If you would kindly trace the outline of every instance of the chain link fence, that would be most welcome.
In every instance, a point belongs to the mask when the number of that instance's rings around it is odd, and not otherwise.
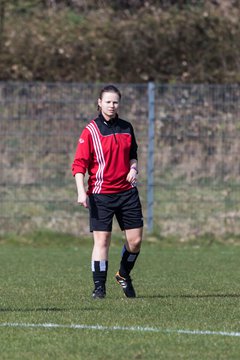
[[[45,228],[57,231],[79,234],[88,232],[88,212],[77,205],[76,187],[71,172],[71,166],[80,133],[85,125],[97,115],[97,98],[102,85],[88,84],[4,83],[0,83],[0,106],[1,110],[0,129],[1,138],[0,187],[0,196],[1,200],[0,211],[1,232],[16,231],[25,232]],[[141,86],[120,85],[121,90],[124,94],[123,98],[121,116],[132,122],[138,129],[138,140],[141,149],[139,155],[141,169],[146,165],[147,133],[147,103],[146,88]]]
[[[184,241],[190,237],[197,237],[208,234],[218,237],[226,237],[234,239],[240,232],[240,164],[239,160],[240,148],[240,87],[232,85],[221,86],[205,85],[180,85],[178,86],[158,86],[156,91],[155,162],[155,225],[159,232],[163,234],[177,236]]]
[[[139,187],[145,219],[150,208],[147,203],[149,188],[148,179],[149,141],[154,143],[153,203],[152,207],[153,227],[149,230],[159,236],[172,236],[183,241],[190,238],[210,234],[221,237],[230,236],[235,237],[240,234],[240,164],[239,160],[240,146],[239,142],[240,124],[240,87],[236,85],[219,86],[205,85],[166,85],[154,84],[154,137],[149,139],[149,99],[148,84],[118,84],[123,95],[120,116],[130,121],[134,126],[139,146]],[[71,174],[71,165],[79,136],[84,126],[97,115],[97,100],[102,84],[32,83],[0,82],[0,149],[1,153],[0,168],[0,226],[2,234],[10,231],[19,232],[27,232],[39,229],[46,229],[79,235],[88,233],[88,212],[77,204],[75,181]]]

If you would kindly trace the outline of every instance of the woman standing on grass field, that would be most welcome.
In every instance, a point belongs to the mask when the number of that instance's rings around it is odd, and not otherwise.
[[[136,178],[138,173],[137,152],[137,145],[132,125],[128,122],[119,118],[118,113],[121,97],[120,91],[114,85],[108,85],[101,90],[98,100],[99,115],[87,125],[80,136],[72,166],[72,171],[76,181],[79,204],[89,209],[90,219],[90,230],[93,234],[94,244],[92,254],[92,269],[94,285],[93,298],[104,298],[106,294],[106,285],[108,266],[108,256],[111,239],[112,222],[115,215],[121,229],[125,234],[125,243],[123,247],[119,270],[114,277],[123,290],[126,296],[132,298],[136,297],[130,275],[139,254],[142,240],[143,220],[141,205],[136,184]],[[84,177],[87,170],[89,175],[87,193],[84,184]]]

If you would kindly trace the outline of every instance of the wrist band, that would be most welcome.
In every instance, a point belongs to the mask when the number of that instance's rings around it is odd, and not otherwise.
[[[138,174],[138,170],[135,166],[131,166],[130,169],[134,169],[136,172],[136,174]]]

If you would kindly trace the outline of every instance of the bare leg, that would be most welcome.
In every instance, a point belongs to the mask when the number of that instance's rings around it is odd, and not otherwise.
[[[92,259],[93,261],[108,260],[108,256],[111,239],[111,232],[99,231],[95,231],[93,232],[94,244],[92,254]]]
[[[138,228],[134,229],[131,229],[125,230],[126,241],[125,244],[127,250],[132,253],[137,253],[140,251],[141,245],[142,240],[143,228]]]

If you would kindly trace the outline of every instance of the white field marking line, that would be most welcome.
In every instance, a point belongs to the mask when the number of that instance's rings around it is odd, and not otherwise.
[[[134,326],[130,327],[112,326],[93,325],[77,324],[63,325],[65,324],[44,323],[40,324],[28,323],[0,323],[0,327],[31,328],[45,328],[49,329],[54,328],[79,329],[111,331],[135,331],[144,332],[167,333],[185,334],[196,335],[215,335],[235,337],[240,337],[240,332],[215,331],[205,330],[193,330],[175,329],[177,330],[171,329],[165,329],[149,327]]]

